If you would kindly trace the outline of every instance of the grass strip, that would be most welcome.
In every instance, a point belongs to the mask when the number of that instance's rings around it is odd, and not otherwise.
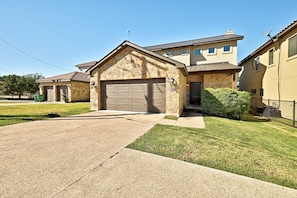
[[[204,117],[206,128],[202,129],[186,128],[173,126],[157,125],[144,135],[128,146],[130,148],[156,154],[181,160],[238,174],[262,180],[297,189],[297,129],[274,122],[252,117],[244,119],[245,121],[232,120],[218,117]]]

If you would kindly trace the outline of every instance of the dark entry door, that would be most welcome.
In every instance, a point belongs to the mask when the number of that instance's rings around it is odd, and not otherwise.
[[[201,83],[199,82],[190,82],[190,104],[193,105],[201,105]]]

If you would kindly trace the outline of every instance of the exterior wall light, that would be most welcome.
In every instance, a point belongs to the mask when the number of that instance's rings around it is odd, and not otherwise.
[[[95,88],[96,86],[96,85],[95,81],[92,81],[90,82],[91,88]]]
[[[178,84],[177,83],[176,81],[172,76],[169,82],[174,85]]]

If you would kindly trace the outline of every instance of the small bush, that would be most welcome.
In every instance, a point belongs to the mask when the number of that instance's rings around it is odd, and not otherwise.
[[[230,118],[233,119],[241,119],[241,115],[248,113],[248,112],[250,108],[250,96],[248,92],[242,91],[237,91],[232,89],[226,88],[221,88],[215,89],[211,88],[207,88],[202,91],[202,106],[203,112],[212,115]]]
[[[66,94],[62,94],[63,101],[66,103],[68,103],[69,102],[68,97]]]

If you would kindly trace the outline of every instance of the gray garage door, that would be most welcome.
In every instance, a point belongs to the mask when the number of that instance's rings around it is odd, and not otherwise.
[[[165,99],[166,93],[165,79],[155,79],[151,80],[141,80],[119,81],[108,81],[102,82],[101,86],[101,94],[102,98],[101,102],[102,106],[101,107],[102,109],[113,110],[136,111],[137,112],[157,112],[164,113],[166,110],[166,97]]]
[[[53,102],[54,100],[54,94],[53,87],[45,87],[46,99],[48,102]]]

